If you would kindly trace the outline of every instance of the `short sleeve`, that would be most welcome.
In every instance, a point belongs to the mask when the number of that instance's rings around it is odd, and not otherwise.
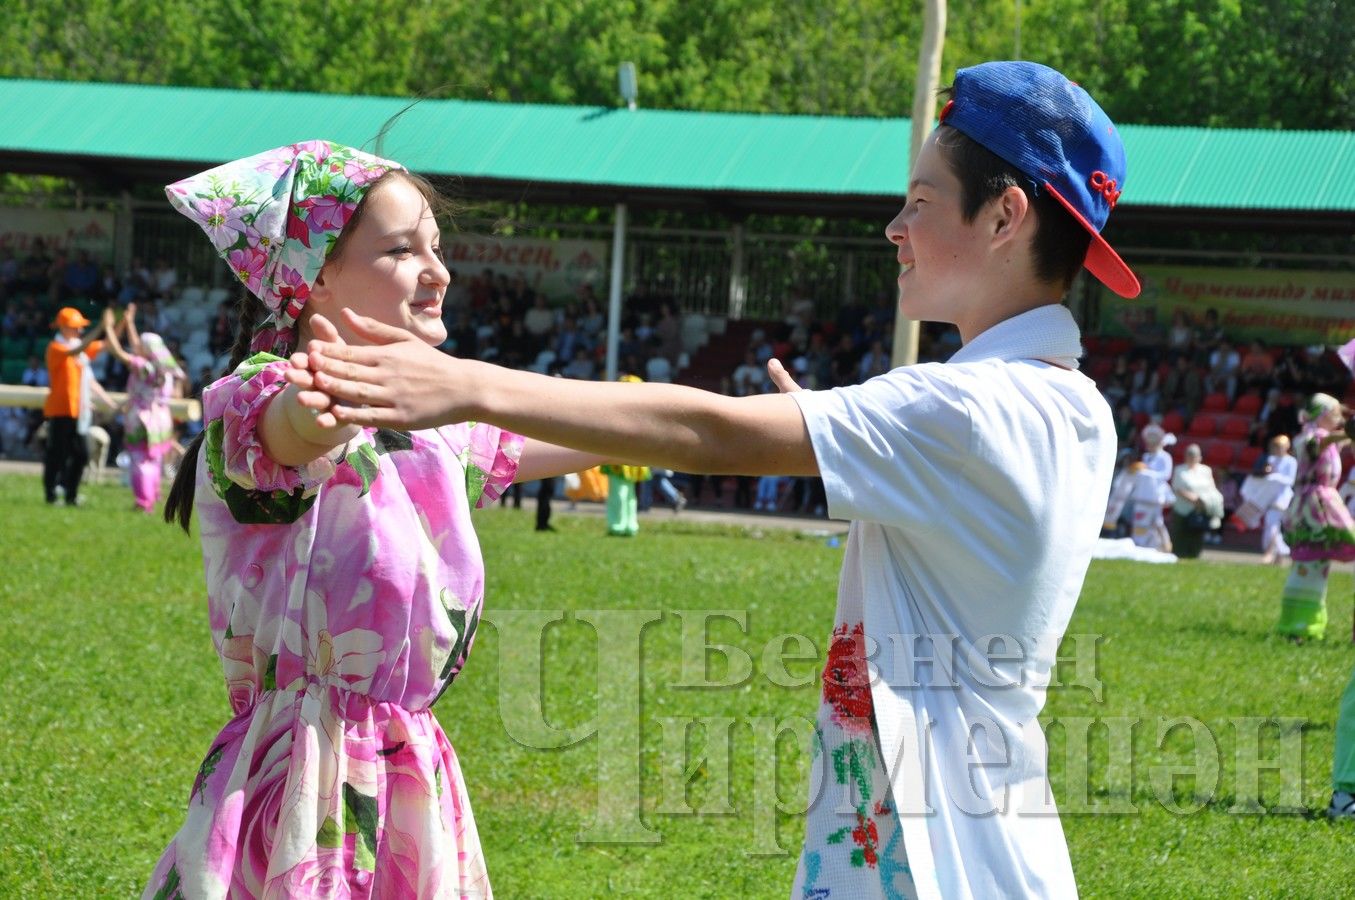
[[[521,436],[484,423],[474,423],[469,430],[469,443],[464,455],[467,497],[471,508],[479,508],[493,503],[513,481],[517,471],[523,443]]]
[[[214,483],[221,487],[228,482],[250,491],[295,493],[299,488],[303,493],[310,493],[335,473],[335,464],[325,456],[300,467],[280,465],[267,456],[261,445],[258,432],[260,419],[270,400],[286,388],[284,373],[289,363],[268,354],[259,354],[245,362],[233,373],[209,386],[203,393],[204,415],[211,440],[219,435],[219,447],[210,447],[207,456]]]
[[[834,517],[896,526],[923,525],[947,514],[971,456],[973,421],[963,393],[938,364],[899,368],[858,385],[821,391],[803,391],[790,394],[800,406],[824,483],[830,513]]]

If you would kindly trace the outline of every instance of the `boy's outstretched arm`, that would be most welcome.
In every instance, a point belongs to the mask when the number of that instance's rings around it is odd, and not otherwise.
[[[586,382],[554,378],[446,356],[405,331],[345,312],[349,326],[371,344],[359,347],[334,341],[312,341],[304,361],[296,359],[288,377],[300,390],[300,401],[315,410],[328,410],[340,423],[420,429],[460,421],[486,421],[534,439],[624,462],[658,465],[693,473],[818,475],[818,466],[798,404],[784,393],[734,398],[677,385]]]

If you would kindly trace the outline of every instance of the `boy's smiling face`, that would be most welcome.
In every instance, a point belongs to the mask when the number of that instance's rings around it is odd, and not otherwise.
[[[978,218],[966,223],[962,215],[960,182],[937,146],[939,130],[933,130],[924,143],[914,166],[906,205],[886,228],[886,237],[897,246],[898,259],[905,271],[899,276],[901,313],[915,320],[956,323],[963,317],[979,269],[977,256],[985,247]]]

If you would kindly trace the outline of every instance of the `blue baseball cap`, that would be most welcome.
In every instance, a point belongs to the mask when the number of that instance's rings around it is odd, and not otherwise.
[[[1031,178],[1037,189],[1046,188],[1092,236],[1084,265],[1090,273],[1121,297],[1136,297],[1140,291],[1140,281],[1100,234],[1124,187],[1126,167],[1124,149],[1114,124],[1086,91],[1053,69],[1030,61],[1000,61],[957,70],[950,100],[940,114],[940,122],[960,131]]]

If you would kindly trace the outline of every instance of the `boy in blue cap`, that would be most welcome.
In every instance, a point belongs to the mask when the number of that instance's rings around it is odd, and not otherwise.
[[[1048,793],[1045,744],[1037,721],[1056,651],[1083,584],[1111,480],[1117,442],[1111,412],[1091,380],[1077,371],[1080,332],[1061,300],[1082,267],[1122,296],[1138,294],[1138,280],[1099,234],[1126,183],[1123,147],[1114,126],[1086,92],[1052,69],[1028,62],[995,62],[959,70],[940,121],[916,159],[905,206],[886,230],[901,265],[899,310],[909,318],[954,323],[965,345],[948,362],[899,368],[857,386],[800,392],[776,362],[770,368],[784,394],[731,398],[677,386],[569,383],[437,354],[397,330],[351,317],[346,324],[380,347],[317,343],[293,359],[291,378],[320,419],[405,428],[479,419],[539,439],[629,461],[693,472],[823,476],[831,516],[852,520],[824,680],[806,836],[793,890],[794,898],[1070,896],[1077,892],[1061,827]]]

